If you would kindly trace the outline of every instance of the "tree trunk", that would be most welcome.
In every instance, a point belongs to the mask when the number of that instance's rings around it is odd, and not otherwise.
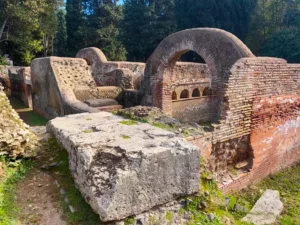
[[[3,35],[4,30],[7,22],[7,18],[6,17],[0,29],[0,41]]]

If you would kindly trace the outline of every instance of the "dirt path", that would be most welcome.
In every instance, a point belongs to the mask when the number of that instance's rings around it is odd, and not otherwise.
[[[36,165],[34,169],[27,175],[25,179],[18,183],[17,188],[17,197],[16,201],[18,205],[21,210],[20,214],[20,218],[22,225],[29,225],[33,224],[46,225],[65,225],[67,224],[62,211],[60,204],[60,190],[59,185],[57,181],[54,177],[51,170],[46,170],[42,165],[53,163],[53,157],[49,151],[42,149],[39,155],[36,159]],[[44,134],[45,128],[39,127],[35,129],[39,136],[43,136]]]
[[[59,193],[59,189],[56,182],[51,175],[38,169],[34,169],[25,179],[18,184],[17,189],[17,199],[18,205],[22,210],[20,213],[20,219],[22,224],[25,225],[37,224],[46,225],[65,225],[67,224],[63,216],[62,210],[60,208]]]

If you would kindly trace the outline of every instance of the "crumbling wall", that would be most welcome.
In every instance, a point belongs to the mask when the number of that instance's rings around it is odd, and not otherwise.
[[[14,111],[9,102],[7,97],[3,91],[3,88],[0,84],[0,155],[6,154],[13,158],[22,156],[26,156],[26,157],[34,155],[37,145],[37,140],[34,134],[30,131],[28,126],[19,118],[18,114]]]
[[[213,149],[210,164],[215,170],[225,170],[228,165],[248,157],[250,171],[238,179],[233,180],[226,183],[223,188],[225,192],[240,189],[251,183],[256,182],[280,169],[290,165],[300,159],[300,138],[299,133],[300,129],[300,65],[287,64],[285,60],[273,58],[251,58],[239,60],[228,73],[230,77],[229,82],[224,84],[227,88],[225,89],[224,100],[221,107],[222,117],[221,124],[215,127],[213,135]],[[244,150],[240,154],[239,150]]]

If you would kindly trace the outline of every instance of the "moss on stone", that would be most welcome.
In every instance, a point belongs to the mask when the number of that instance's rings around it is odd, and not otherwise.
[[[123,120],[125,121],[121,121],[120,123],[128,126],[137,125],[138,123],[138,122],[131,120]]]

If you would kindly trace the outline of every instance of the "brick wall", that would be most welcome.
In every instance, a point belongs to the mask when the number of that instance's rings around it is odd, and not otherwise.
[[[233,180],[222,187],[225,193],[240,189],[250,184],[258,181],[276,171],[292,164],[300,159],[300,65],[287,64],[284,60],[272,58],[240,59],[233,67],[225,73],[229,76],[228,83],[225,83],[224,100],[221,106],[221,118],[220,125],[216,126],[213,135],[212,157],[218,161],[228,163],[232,158],[230,152],[236,152],[236,147],[220,148],[220,146],[230,146],[228,143],[238,139],[245,138],[243,145],[248,141],[248,146],[249,160],[252,166],[249,173],[244,174],[238,179]],[[228,154],[230,157],[223,157]]]

